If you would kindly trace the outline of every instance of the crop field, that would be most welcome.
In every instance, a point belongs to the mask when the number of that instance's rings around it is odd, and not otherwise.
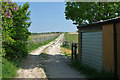
[[[60,34],[55,33],[57,34],[43,34],[31,35],[30,37],[31,41],[35,42],[39,42],[43,43],[49,40],[51,40],[58,36]]]
[[[78,34],[70,34],[66,33],[65,36],[65,41],[69,41],[68,42],[72,41],[78,43]]]
[[[32,50],[34,50],[43,45],[47,44],[58,37],[60,34],[34,34],[36,35],[32,35],[31,34],[30,39],[28,42],[28,49],[29,51],[28,50],[29,54]]]

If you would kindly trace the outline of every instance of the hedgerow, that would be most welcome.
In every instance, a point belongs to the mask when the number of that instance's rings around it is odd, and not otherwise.
[[[31,24],[30,19],[30,13],[32,12],[28,11],[29,5],[29,4],[27,1],[22,7],[21,5],[19,6],[18,7],[17,3],[9,2],[2,2],[2,56],[6,58],[11,60],[24,57],[27,56],[28,53],[27,48],[27,40],[30,34],[29,30],[28,32],[28,28],[29,28]]]

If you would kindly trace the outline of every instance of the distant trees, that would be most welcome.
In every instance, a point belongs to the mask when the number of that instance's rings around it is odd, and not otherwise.
[[[74,22],[80,24],[78,25],[85,24],[86,24],[102,20],[113,18],[120,16],[120,2],[66,2],[65,6],[66,4],[65,11],[65,15],[67,20],[72,20]]]
[[[62,33],[60,32],[47,32],[43,33],[31,33],[31,35],[35,35],[44,34],[51,34]]]
[[[2,2],[2,30],[3,28],[2,33],[2,46],[3,44],[2,48],[3,52],[2,53],[3,56],[10,59],[19,58],[26,56],[28,54],[27,49],[27,40],[30,34],[30,32],[28,30],[29,26],[30,28],[31,22],[29,22],[30,18],[29,15],[30,17],[30,11],[28,11],[29,5],[29,3],[25,3],[22,7],[17,5],[17,3],[7,2]]]

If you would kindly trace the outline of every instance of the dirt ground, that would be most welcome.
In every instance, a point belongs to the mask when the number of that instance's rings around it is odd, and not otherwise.
[[[41,47],[30,53],[26,59],[26,60],[21,63],[21,69],[19,70],[18,71],[19,76],[16,78],[48,78],[46,77],[51,78],[85,78],[85,76],[75,70],[68,65],[68,63],[71,61],[66,57],[64,56],[60,50],[60,45],[62,44],[64,36],[64,34],[61,34],[55,41],[51,42],[48,44]],[[44,57],[40,55],[43,53],[46,55]]]

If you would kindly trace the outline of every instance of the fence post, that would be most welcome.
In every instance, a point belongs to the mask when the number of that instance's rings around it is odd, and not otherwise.
[[[72,54],[71,55],[71,59],[73,59],[73,43],[71,43],[71,48]]]
[[[74,48],[75,46],[74,56],[75,54],[75,59],[77,59],[77,50],[76,52],[77,48],[77,44],[75,42]]]

